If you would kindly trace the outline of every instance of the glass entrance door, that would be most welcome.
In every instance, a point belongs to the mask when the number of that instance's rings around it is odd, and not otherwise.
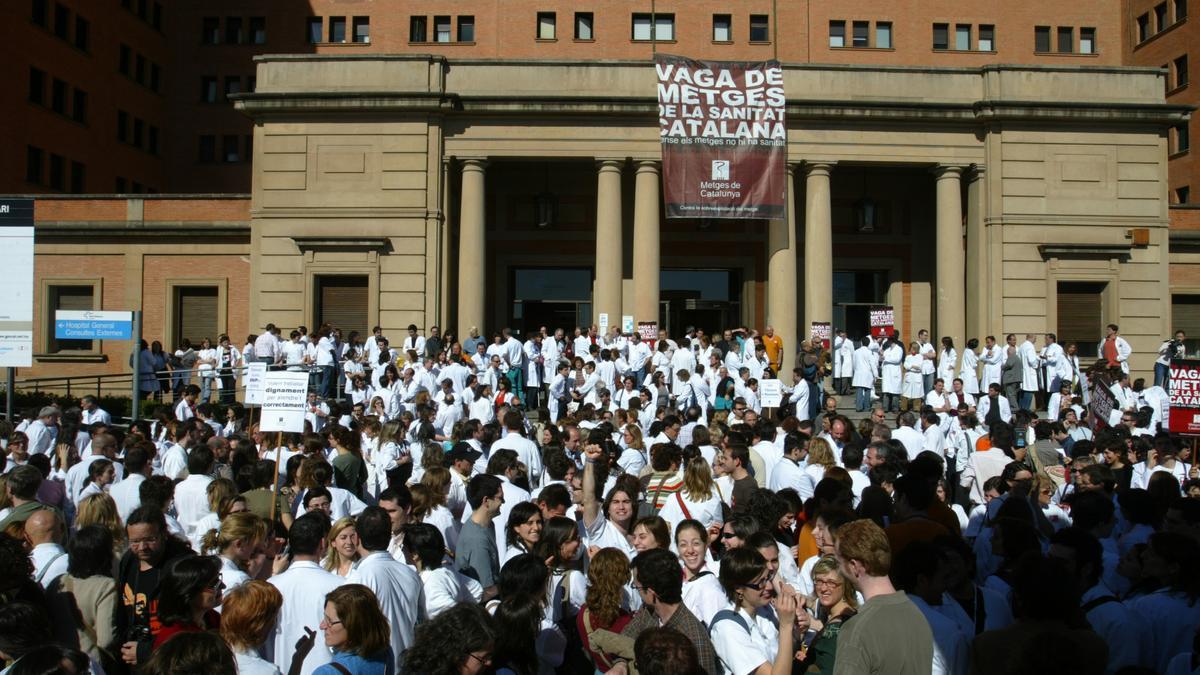
[[[682,335],[689,326],[699,329],[710,335],[719,334],[724,329],[733,327],[740,322],[742,298],[742,275],[739,269],[663,269],[660,275],[660,292],[661,296],[659,324],[673,337]]]
[[[544,325],[552,332],[555,328],[563,328],[569,336],[576,326],[590,326],[592,274],[591,268],[512,268],[510,282],[513,295],[510,306],[512,314],[507,323],[524,335]]]
[[[888,281],[887,272],[876,270],[841,270],[834,272],[833,281],[833,329],[844,328],[851,339],[857,340],[870,332],[869,311],[871,307],[885,304]]]

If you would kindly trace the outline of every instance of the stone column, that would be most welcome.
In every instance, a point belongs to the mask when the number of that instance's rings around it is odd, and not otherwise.
[[[832,281],[833,269],[830,177],[833,163],[805,163],[806,190],[805,246],[804,253],[805,296],[804,321],[800,329],[799,340],[791,344],[794,351],[799,341],[811,338],[811,322],[830,322],[832,318]]]
[[[782,361],[779,378],[790,383],[786,375],[794,366],[794,356],[798,342],[797,308],[799,300],[796,293],[797,281],[797,254],[794,176],[796,166],[790,162],[787,166],[787,193],[786,214],[784,219],[768,221],[768,257],[767,325],[771,325],[784,342]]]
[[[966,253],[966,330],[965,338],[978,338],[981,344],[988,333],[988,266],[984,219],[984,211],[986,207],[985,190],[986,169],[981,165],[974,165],[967,178]],[[964,347],[959,345],[960,353]]]
[[[596,255],[595,270],[595,294],[593,300],[593,315],[592,322],[599,325],[599,314],[608,313],[610,326],[620,326],[622,310],[623,247],[622,236],[622,206],[621,187],[623,162],[618,160],[598,160]]]
[[[963,248],[961,179],[963,171],[961,166],[938,166],[934,171],[936,182],[936,332],[933,337],[937,340],[945,336],[951,336],[959,353],[964,348],[965,318],[965,256]],[[935,344],[935,348],[940,349],[940,344]]]
[[[485,169],[487,161],[479,159],[467,159],[462,161],[460,224],[458,260],[458,334],[465,336],[472,326],[477,327],[481,335],[489,334],[491,328],[484,325],[485,308],[486,270]]]
[[[633,259],[634,303],[633,309],[634,321],[659,321],[660,284],[660,208],[659,198],[660,182],[660,171],[658,161],[639,161],[636,170],[635,191]]]

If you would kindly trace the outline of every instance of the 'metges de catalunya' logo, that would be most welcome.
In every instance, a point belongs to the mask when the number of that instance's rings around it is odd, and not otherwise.
[[[710,180],[730,180],[730,160],[712,160],[711,165],[711,176]]]

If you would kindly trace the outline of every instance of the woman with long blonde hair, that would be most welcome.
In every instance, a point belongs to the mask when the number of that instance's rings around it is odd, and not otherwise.
[[[210,512],[196,522],[191,539],[194,550],[204,553],[202,541],[210,531],[219,531],[223,517],[229,513],[221,513],[222,505],[231,504],[233,498],[240,496],[236,484],[228,479],[218,478],[209,483],[206,489],[206,496]]]
[[[706,529],[723,522],[721,493],[713,478],[709,462],[703,457],[696,446],[690,445],[684,450],[683,457],[684,474],[682,487],[672,495],[667,498],[659,514],[669,525],[671,533],[684,520],[693,519],[701,522]]]
[[[261,551],[266,544],[270,530],[267,521],[247,511],[230,514],[222,522],[219,530],[211,530],[204,535],[201,543],[204,550],[217,550],[221,563],[221,580],[227,590],[248,582],[251,578],[247,571],[251,560]]]
[[[460,523],[452,514],[446,504],[451,477],[448,470],[439,466],[428,469],[419,482],[410,487],[413,500],[410,518],[414,522],[423,522],[437,527],[450,550],[456,550]]]
[[[814,484],[820,482],[824,477],[826,470],[837,465],[836,459],[828,442],[820,437],[810,440],[807,446],[807,466],[805,470],[812,478]]]
[[[623,432],[623,445],[624,449],[618,458],[617,463],[625,473],[638,476],[648,463],[641,427],[634,423],[625,424]]]
[[[623,604],[625,588],[631,578],[629,560],[620,550],[613,548],[604,548],[591,558],[587,573],[588,582],[585,603],[575,618],[584,648],[593,661],[597,672],[606,672],[615,666],[615,656],[594,648],[589,644],[588,636],[597,630],[605,629],[618,634],[628,624],[632,617]]]
[[[125,528],[120,517],[116,504],[112,497],[107,494],[95,494],[82,499],[78,506],[75,521],[76,530],[81,529],[89,525],[99,525],[109,532],[112,537],[114,553],[119,555],[125,549]]]
[[[344,517],[334,523],[328,535],[329,548],[322,565],[326,570],[344,578],[348,575],[354,563],[360,559],[359,544],[354,517]]]

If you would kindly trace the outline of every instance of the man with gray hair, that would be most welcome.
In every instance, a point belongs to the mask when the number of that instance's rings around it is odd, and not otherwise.
[[[53,406],[45,406],[39,411],[37,419],[30,423],[25,432],[28,438],[28,451],[30,455],[51,454],[54,450],[59,429],[59,421],[60,413],[59,409]]]
[[[78,505],[79,495],[87,483],[91,464],[101,459],[113,460],[116,482],[124,478],[123,466],[117,461],[118,443],[115,437],[107,433],[96,434],[92,441],[92,453],[74,465],[67,471],[66,478],[67,495],[72,504]]]

